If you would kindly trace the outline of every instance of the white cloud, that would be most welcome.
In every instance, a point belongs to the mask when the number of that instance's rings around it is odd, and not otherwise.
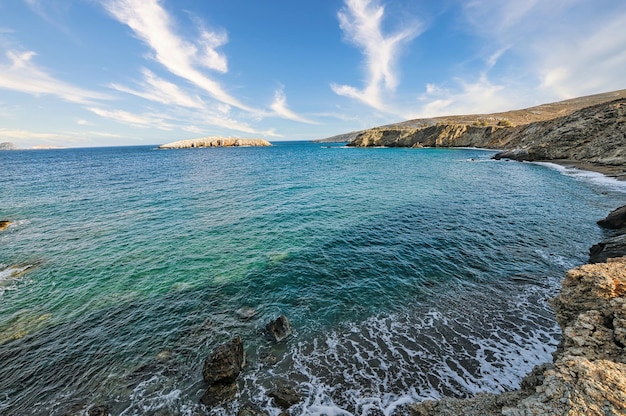
[[[48,94],[57,96],[65,101],[77,103],[89,103],[95,100],[101,100],[110,99],[107,95],[77,87],[53,77],[35,65],[32,60],[36,54],[32,51],[24,52],[19,52],[14,50],[10,50],[5,53],[10,63],[0,64],[0,88],[8,89],[35,95]]]
[[[332,84],[331,88],[336,94],[353,98],[379,110],[385,110],[382,93],[384,91],[394,91],[398,84],[395,65],[403,45],[418,35],[420,28],[416,23],[412,27],[400,29],[396,33],[387,35],[383,33],[382,24],[384,13],[384,7],[380,5],[374,0],[345,0],[345,6],[338,14],[340,25],[348,42],[361,49],[365,59],[365,64],[367,73],[366,86],[361,90],[352,86]]]
[[[205,109],[203,101],[197,96],[191,96],[182,91],[177,85],[158,77],[152,72],[147,69],[142,69],[144,80],[141,86],[141,90],[137,90],[114,83],[109,86],[116,90],[141,97],[148,100],[157,102],[168,105],[176,105],[199,109]]]
[[[225,91],[220,84],[203,73],[199,68],[206,68],[224,73],[228,70],[226,57],[217,51],[218,47],[227,42],[226,34],[203,30],[196,44],[183,39],[176,34],[170,17],[157,0],[109,0],[104,3],[106,9],[115,19],[131,28],[137,37],[147,44],[154,52],[154,59],[165,67],[170,72],[190,82],[208,93],[217,100],[237,108],[251,112],[257,111],[245,105]]]
[[[277,115],[283,118],[299,122],[311,124],[316,124],[316,123],[301,116],[290,110],[287,106],[286,97],[283,88],[279,88],[281,89],[276,90],[274,100],[270,107]]]
[[[90,107],[88,110],[101,117],[113,120],[120,123],[138,127],[144,127],[157,128],[161,130],[171,130],[175,127],[170,123],[165,122],[162,116],[148,114],[144,115],[140,115],[121,110],[108,110],[94,107]]]

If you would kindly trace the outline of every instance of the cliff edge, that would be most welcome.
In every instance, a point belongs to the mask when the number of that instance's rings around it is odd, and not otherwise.
[[[214,147],[241,147],[264,146],[271,146],[271,143],[264,139],[236,138],[226,138],[214,136],[177,141],[165,144],[159,146],[159,149],[174,149],[191,148]]]
[[[585,168],[606,167],[609,174],[626,177],[626,89],[609,93],[535,107],[523,110],[485,115],[455,116],[415,120],[366,130],[358,134],[348,146],[363,147],[381,146],[388,147],[475,147],[504,150],[494,157],[525,161],[552,161],[570,163]]]

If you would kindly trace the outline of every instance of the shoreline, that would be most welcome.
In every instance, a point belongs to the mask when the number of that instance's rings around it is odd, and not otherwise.
[[[569,167],[584,171],[599,173],[607,177],[615,179],[619,181],[626,181],[626,167],[613,166],[609,165],[601,165],[590,162],[561,159],[554,160],[538,160],[535,162],[552,163],[564,167]]]

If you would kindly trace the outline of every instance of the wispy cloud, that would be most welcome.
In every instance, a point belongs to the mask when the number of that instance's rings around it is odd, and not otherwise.
[[[56,96],[66,101],[77,103],[90,103],[96,100],[103,100],[110,99],[110,97],[101,93],[80,88],[55,78],[39,67],[32,62],[33,58],[36,54],[34,51],[20,52],[14,50],[10,50],[5,53],[9,63],[0,63],[0,88],[22,92],[34,95],[48,94]]]
[[[163,8],[158,0],[107,0],[104,4],[107,11],[118,21],[129,26],[138,38],[148,45],[154,53],[153,58],[173,74],[186,80],[210,94],[214,99],[240,109],[251,112],[257,111],[244,104],[224,90],[220,84],[200,70],[204,68],[224,73],[228,71],[227,58],[216,49],[227,42],[227,35],[218,31],[202,30],[195,43],[186,40],[177,35],[170,17]]]
[[[297,114],[288,108],[283,88],[281,86],[275,93],[274,100],[270,107],[277,115],[283,118],[299,122],[311,124],[317,124],[317,123]]]
[[[154,73],[147,69],[143,69],[142,72],[144,79],[140,86],[140,90],[129,88],[116,83],[109,85],[114,89],[123,92],[141,97],[148,100],[157,102],[168,105],[177,105],[190,108],[203,109],[206,107],[200,97],[188,95],[175,84],[158,77]]]
[[[365,87],[361,89],[347,85],[332,84],[331,88],[336,94],[353,98],[379,110],[385,109],[382,93],[386,91],[394,91],[398,84],[398,80],[395,66],[404,45],[419,34],[420,28],[418,24],[399,30],[395,33],[386,35],[383,31],[382,24],[385,11],[384,6],[378,4],[376,0],[345,0],[345,6],[338,14],[341,28],[347,41],[360,48],[364,56],[367,74]]]
[[[122,110],[110,110],[94,107],[89,107],[88,110],[101,117],[115,121],[124,124],[126,124],[138,127],[145,127],[156,128],[162,130],[171,130],[175,127],[170,123],[166,122],[161,115],[149,114],[140,115]]]

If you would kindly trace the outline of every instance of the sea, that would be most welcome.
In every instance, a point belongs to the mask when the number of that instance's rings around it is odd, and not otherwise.
[[[514,390],[533,366],[550,360],[561,336],[550,305],[567,270],[588,261],[588,248],[607,236],[595,223],[626,201],[626,184],[597,174],[551,165],[490,160],[495,151],[476,149],[349,148],[344,145],[307,142],[277,142],[271,147],[160,150],[153,146],[14,151],[0,152],[0,217],[13,223],[0,233],[0,415],[87,415],[102,411],[114,415],[234,415],[246,405],[276,416],[282,411],[267,394],[278,386],[292,387],[302,399],[288,411],[294,415],[405,415],[409,404],[446,396],[467,397],[478,393]],[[240,335],[247,357],[234,400],[208,409],[198,401],[207,387],[202,377],[203,361],[217,346]],[[281,343],[268,338],[265,325],[283,313],[290,321],[294,332]]]

